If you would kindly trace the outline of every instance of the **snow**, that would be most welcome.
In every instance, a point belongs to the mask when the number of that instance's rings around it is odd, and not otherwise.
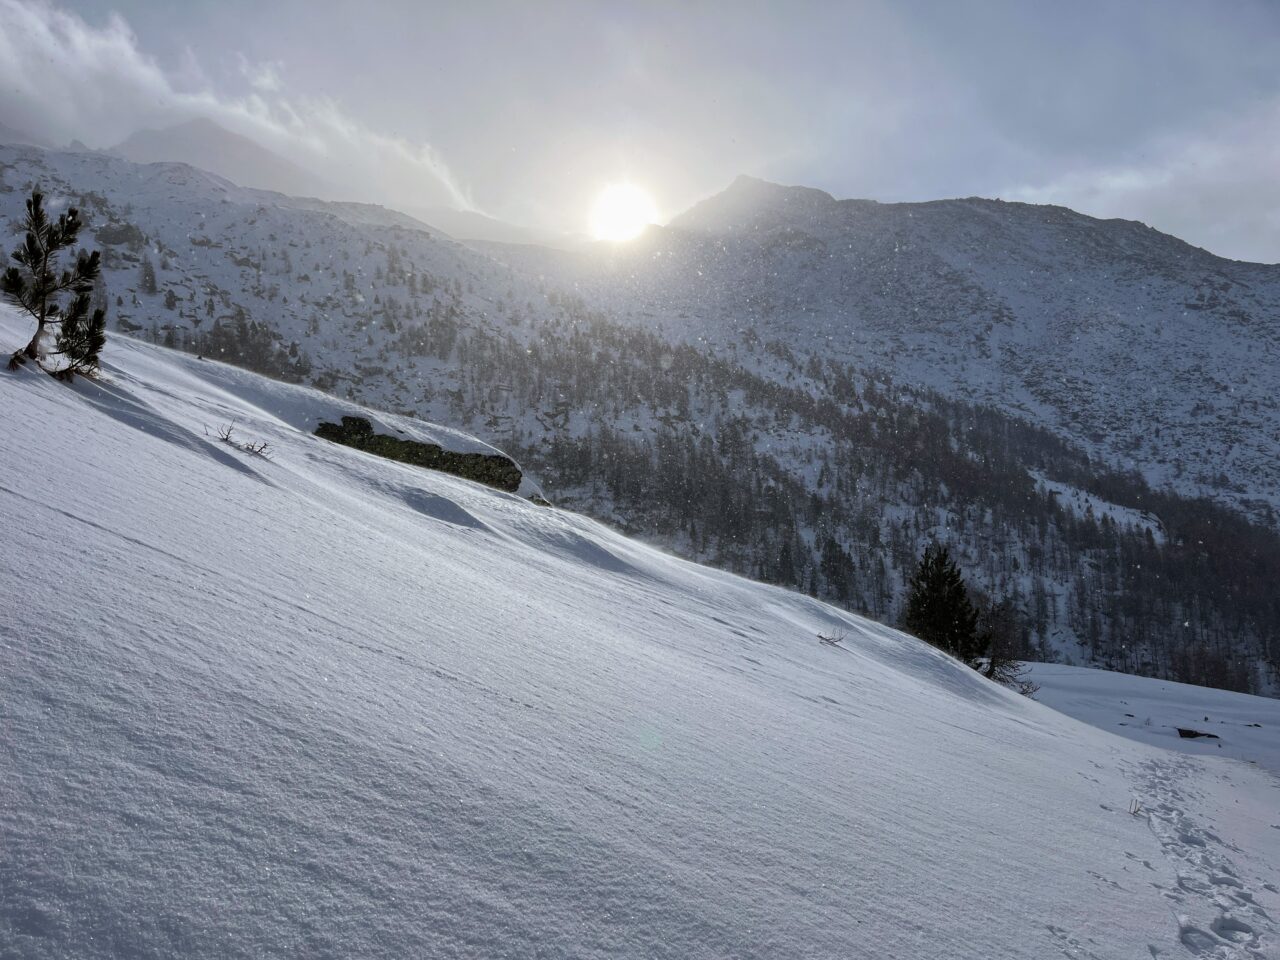
[[[452,428],[368,408],[309,388],[295,387],[285,392],[276,382],[235,367],[168,351],[151,352],[136,350],[131,369],[118,371],[101,389],[108,397],[91,397],[107,415],[130,423],[140,419],[144,432],[165,432],[170,430],[153,411],[139,414],[137,400],[126,398],[118,387],[127,387],[141,395],[151,406],[186,406],[188,431],[217,440],[219,427],[234,426],[233,438],[246,442],[266,441],[272,445],[299,432],[311,435],[320,422],[339,422],[344,415],[369,419],[374,432],[435,445],[452,452],[510,456],[473,436]],[[199,404],[192,404],[180,390],[155,388],[151,385],[160,376],[187,386],[198,385],[203,389]],[[520,497],[542,496],[541,488],[525,476],[517,493]],[[139,346],[124,338],[129,347]],[[185,437],[182,429],[173,433]]]
[[[1147,744],[1204,756],[1224,756],[1255,763],[1280,776],[1280,700],[1088,668],[1043,663],[1029,665],[1028,676],[1041,687],[1035,699],[1079,720]],[[1180,737],[1179,727],[1213,735],[1219,739]]]
[[[333,399],[113,336],[102,381],[61,384],[30,369],[0,376],[0,730],[0,943],[6,956],[896,958],[1274,956],[1280,939],[1280,822],[1274,773],[1230,759],[1185,755],[1112,735],[993,685],[919,641],[810,599],[678,560],[582,518],[448,476],[386,461],[313,438],[308,427],[335,412]],[[269,461],[204,436],[204,428],[232,420],[246,439],[271,442]],[[23,325],[0,310],[0,342],[21,343]],[[392,425],[440,437],[445,429],[397,420]],[[839,648],[817,642],[818,633],[846,635]]]

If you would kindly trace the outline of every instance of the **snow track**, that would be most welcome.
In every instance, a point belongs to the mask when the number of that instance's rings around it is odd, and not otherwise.
[[[1147,821],[1167,861],[1176,872],[1176,886],[1162,891],[1172,904],[1180,943],[1195,956],[1227,960],[1273,957],[1280,948],[1275,921],[1258,902],[1253,886],[1271,882],[1254,880],[1235,860],[1244,852],[1209,827],[1191,810],[1204,809],[1203,797],[1193,797],[1194,781],[1200,773],[1192,761],[1181,758],[1155,758],[1143,764],[1139,773],[1140,794]],[[1273,883],[1266,893],[1275,893]]]

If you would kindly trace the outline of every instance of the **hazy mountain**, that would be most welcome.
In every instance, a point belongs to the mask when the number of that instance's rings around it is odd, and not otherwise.
[[[532,244],[559,248],[571,246],[573,242],[571,238],[551,232],[517,225],[473,211],[464,211],[441,207],[411,208],[405,210],[420,220],[458,240],[527,245]]]
[[[342,188],[267,149],[251,139],[229,131],[212,121],[202,118],[164,129],[139,131],[109,151],[133,162],[180,162],[215,173],[241,186],[275,191],[296,197],[314,196],[339,201],[344,195]],[[563,240],[550,232],[521,227],[475,212],[434,207],[430,208],[405,208],[405,212],[425,225],[460,240],[478,240],[503,243],[561,245]]]
[[[138,163],[175,162],[186,163],[217,174],[241,186],[272,190],[295,196],[333,196],[334,187],[315,174],[267,149],[249,138],[232,132],[205,118],[200,118],[158,130],[139,130],[109,151]]]
[[[0,121],[0,144],[17,145],[26,145],[46,148],[51,145]]]

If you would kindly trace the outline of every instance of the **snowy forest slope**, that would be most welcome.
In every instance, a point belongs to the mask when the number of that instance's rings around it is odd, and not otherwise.
[[[683,562],[570,513],[326,443],[301,430],[332,401],[307,391],[116,337],[106,350],[103,381],[63,385],[30,369],[0,378],[0,517],[8,542],[0,557],[0,875],[0,941],[11,956],[822,957],[1130,957],[1192,950],[1223,958],[1267,956],[1276,948],[1280,851],[1273,776],[1241,764],[1173,755],[1090,728],[1007,691],[915,640],[807,597]],[[207,439],[203,426],[228,419],[275,449],[269,461]],[[22,324],[0,311],[0,337],[17,338]],[[817,632],[846,634],[841,649],[817,643]],[[1129,816],[1131,797],[1153,813]]]
[[[1025,416],[1118,466],[1140,471],[1151,483],[1194,495],[1208,495],[1271,518],[1280,496],[1280,266],[1228,261],[1136,222],[1095,219],[1064,208],[974,198],[897,204],[835,199],[820,191],[740,177],[732,186],[617,252],[568,253],[514,247],[499,254],[578,288],[643,323],[655,308],[680,317],[687,334],[729,343],[745,332],[807,352],[883,370],[898,380]]]

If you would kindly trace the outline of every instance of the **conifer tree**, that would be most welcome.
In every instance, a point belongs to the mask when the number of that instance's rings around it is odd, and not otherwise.
[[[903,623],[906,629],[923,640],[945,651],[974,667],[986,651],[986,642],[977,629],[977,614],[960,573],[945,546],[931,545],[925,552],[912,578]]]
[[[0,293],[31,316],[36,322],[35,332],[27,345],[12,354],[7,367],[13,370],[30,360],[60,379],[69,379],[76,373],[91,375],[97,372],[100,352],[105,343],[105,312],[101,308],[91,310],[92,293],[100,271],[99,252],[80,251],[72,268],[58,271],[58,262],[61,252],[75,245],[82,223],[75,207],[51,221],[44,209],[42,192],[35,189],[26,204],[25,240],[11,256],[18,266],[11,266],[0,275]],[[56,330],[54,350],[45,352],[42,340],[50,327]],[[61,363],[56,366],[46,366],[49,357],[61,357]],[[68,292],[72,297],[64,306],[60,301]]]
[[[154,266],[149,258],[144,255],[140,269],[140,286],[143,292],[152,295],[158,292],[157,280]]]

